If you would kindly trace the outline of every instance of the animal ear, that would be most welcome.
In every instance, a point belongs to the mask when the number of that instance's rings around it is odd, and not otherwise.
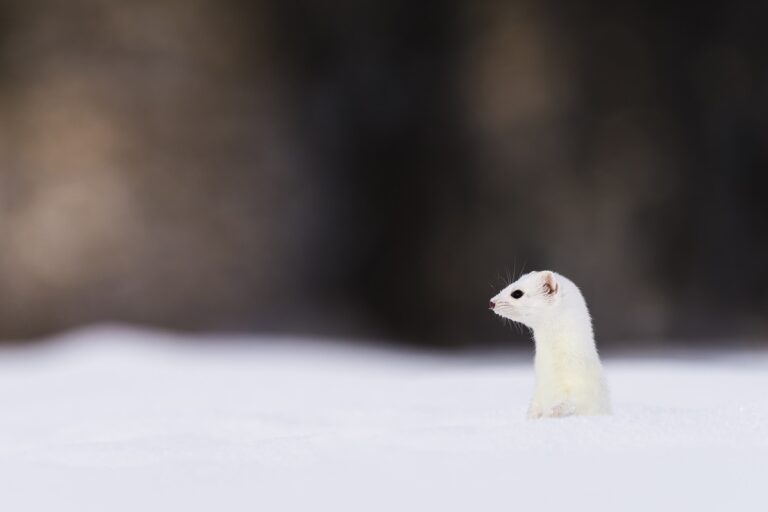
[[[549,271],[542,272],[543,285],[546,295],[553,295],[557,293],[559,289],[559,285],[557,281],[553,272]]]

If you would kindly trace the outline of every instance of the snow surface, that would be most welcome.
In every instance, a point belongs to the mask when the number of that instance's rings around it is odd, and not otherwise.
[[[528,421],[523,418],[532,387],[531,353],[470,356],[409,352],[319,340],[287,338],[192,338],[121,328],[96,328],[74,332],[38,346],[0,349],[0,509],[4,511],[94,511],[449,510],[498,511],[531,510],[768,510],[768,354],[759,352],[700,356],[606,358],[605,364],[616,410],[611,417],[574,418]]]

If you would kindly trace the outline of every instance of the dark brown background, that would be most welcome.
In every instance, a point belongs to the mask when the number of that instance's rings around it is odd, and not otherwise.
[[[760,1],[715,2],[694,8],[672,7],[668,2],[452,1],[301,2],[214,0],[7,0],[0,4],[0,339],[24,339],[91,322],[122,321],[172,328],[271,331],[379,337],[438,344],[482,344],[523,339],[491,318],[484,305],[510,272],[554,268],[580,284],[590,302],[603,346],[748,340],[763,344],[768,336],[768,245],[765,234],[768,149],[767,10]]]

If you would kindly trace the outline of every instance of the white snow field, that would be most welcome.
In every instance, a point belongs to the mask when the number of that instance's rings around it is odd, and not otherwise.
[[[318,340],[287,338],[192,338],[148,331],[102,327],[77,331],[38,346],[0,349],[0,509],[4,511],[323,511],[422,511],[609,510],[613,511],[768,510],[768,355],[764,352],[640,358],[608,358],[604,361],[614,401],[614,416],[527,421],[524,417],[533,382],[530,353],[468,356],[422,353]]]

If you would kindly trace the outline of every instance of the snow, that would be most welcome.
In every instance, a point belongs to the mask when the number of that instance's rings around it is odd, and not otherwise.
[[[533,379],[530,353],[471,355],[431,354],[334,341],[278,337],[190,337],[116,327],[102,327],[77,331],[32,347],[0,349],[0,504],[8,511],[325,510],[556,510],[764,510],[768,468],[768,352],[609,357],[604,360],[614,403],[614,416],[530,421],[524,419]]]

